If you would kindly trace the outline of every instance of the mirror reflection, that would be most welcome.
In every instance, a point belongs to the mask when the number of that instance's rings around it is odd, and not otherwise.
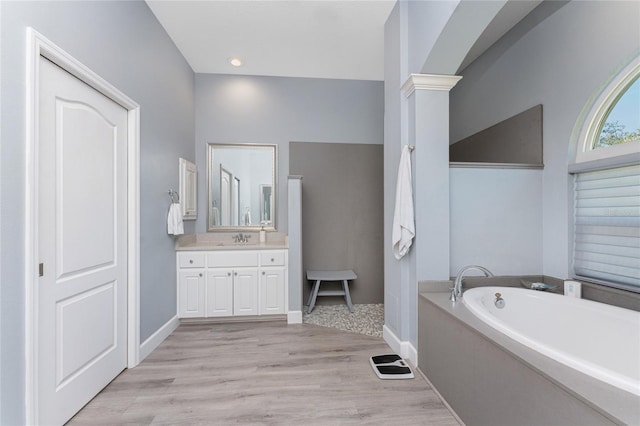
[[[275,230],[276,145],[241,144],[237,145],[227,144],[208,144],[208,186],[209,190],[208,211],[208,231],[240,229],[244,230],[259,229]]]

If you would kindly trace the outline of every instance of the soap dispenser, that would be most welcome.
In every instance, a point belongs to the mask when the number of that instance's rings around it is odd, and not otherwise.
[[[266,242],[266,232],[264,229],[264,227],[261,227],[261,229],[259,233],[259,241],[262,245],[263,244]]]

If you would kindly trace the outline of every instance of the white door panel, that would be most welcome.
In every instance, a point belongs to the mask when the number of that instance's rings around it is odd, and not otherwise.
[[[272,269],[264,268],[260,280],[260,298],[261,302],[260,307],[260,314],[281,314],[285,312],[284,305],[285,276],[284,269]]]
[[[234,308],[233,313],[235,315],[258,315],[258,286],[257,269],[253,268],[239,269],[234,270],[233,285],[234,294],[233,297]]]
[[[57,304],[56,321],[59,325],[56,338],[57,362],[56,385],[59,386],[83,370],[89,367],[104,354],[117,345],[115,331],[113,326],[116,310],[115,283],[111,282],[91,290],[61,301]],[[83,342],[82,346],[77,346],[77,342]]]
[[[206,316],[210,317],[223,316],[228,316],[233,315],[233,273],[232,269],[219,269],[209,270],[207,274],[206,307]]]
[[[37,401],[39,424],[63,424],[126,367],[127,351],[127,110],[47,60],[40,58],[38,156],[38,261],[44,264],[44,275],[39,279],[37,292],[38,308],[36,353],[38,378]]]
[[[205,289],[204,280],[204,269],[194,269],[179,270],[179,290],[180,294],[179,301],[179,309],[180,317],[200,317],[204,316],[204,293]]]
[[[115,262],[115,247],[114,234],[116,226],[116,159],[119,148],[117,144],[117,127],[92,106],[78,102],[56,99],[56,125],[59,136],[56,155],[57,161],[64,161],[63,167],[57,168],[56,191],[57,203],[56,207],[58,244],[58,276],[83,271]],[[92,243],[84,246],[82,250],[77,250],[78,242],[91,237]],[[85,139],[91,134],[91,143]]]

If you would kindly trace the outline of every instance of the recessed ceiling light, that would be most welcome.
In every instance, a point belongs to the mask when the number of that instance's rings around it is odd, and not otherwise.
[[[238,67],[242,66],[242,62],[239,58],[235,57],[231,57],[233,58],[229,58],[229,62],[232,66],[237,67]]]

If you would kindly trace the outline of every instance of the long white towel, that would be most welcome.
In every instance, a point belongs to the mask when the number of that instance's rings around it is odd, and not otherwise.
[[[179,203],[172,203],[170,207],[167,220],[167,224],[168,234],[173,235],[179,235],[184,234],[183,219],[181,209]]]
[[[403,149],[401,155],[398,172],[394,216],[392,227],[392,238],[393,250],[395,258],[399,260],[408,252],[412,244],[412,241],[415,235],[413,199],[412,192],[412,179],[410,149],[407,144]]]

